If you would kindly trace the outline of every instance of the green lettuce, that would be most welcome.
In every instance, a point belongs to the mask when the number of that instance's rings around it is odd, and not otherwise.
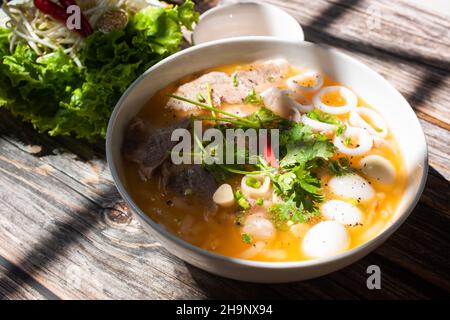
[[[40,59],[26,43],[17,45],[12,53],[10,52],[8,38],[10,30],[0,28],[0,106],[9,110],[14,114],[31,123],[39,132],[47,132],[51,135],[71,135],[93,141],[105,138],[109,117],[115,105],[125,90],[141,73],[154,64],[177,51],[182,41],[181,26],[191,27],[198,18],[198,14],[194,9],[193,1],[187,0],[183,5],[170,8],[162,8],[148,7],[132,16],[126,28],[106,34],[96,32],[85,39],[85,44],[79,53],[80,60],[85,68],[78,68],[69,56],[59,51],[44,59]]]

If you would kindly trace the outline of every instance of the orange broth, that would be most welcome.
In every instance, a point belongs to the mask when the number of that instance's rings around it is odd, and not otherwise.
[[[206,211],[200,203],[186,203],[180,198],[169,195],[163,195],[159,192],[157,179],[144,182],[140,178],[137,165],[124,159],[124,165],[127,189],[138,206],[155,221],[177,236],[194,245],[213,252],[227,256],[263,261],[294,261],[310,259],[302,252],[301,242],[307,230],[321,219],[314,219],[308,223],[299,224],[286,231],[278,230],[274,240],[267,244],[263,251],[255,255],[252,249],[253,244],[247,244],[242,239],[242,227],[236,224],[236,208],[227,209],[221,208],[213,214]],[[394,149],[373,147],[367,154],[381,155],[392,163],[396,172],[395,182],[390,185],[384,185],[366,178],[376,191],[376,197],[364,204],[354,203],[364,214],[363,224],[347,227],[351,240],[350,249],[358,246],[368,241],[377,235],[387,226],[395,211],[405,189],[406,179],[398,146],[390,132],[386,139]],[[172,111],[165,108],[168,99],[167,94],[175,91],[178,86],[194,79],[203,74],[213,71],[225,72],[230,75],[237,70],[248,70],[250,65],[241,65],[235,64],[210,69],[205,71],[182,79],[164,88],[154,95],[144,107],[138,116],[149,121],[156,126],[164,127],[177,120],[178,116]],[[321,176],[325,198],[333,198],[326,185],[331,176],[325,171]],[[342,105],[341,97],[335,94],[328,94],[325,98],[328,104],[338,106]],[[325,76],[323,86],[342,85]],[[349,157],[351,166],[357,163],[362,157]],[[289,76],[297,74],[303,69],[291,68]],[[359,97],[358,105],[373,108]],[[240,185],[240,179],[229,182],[234,188]],[[312,99],[312,93],[305,93],[306,99]],[[342,120],[348,117],[348,114],[337,116]],[[279,88],[287,87],[282,83],[276,83]]]

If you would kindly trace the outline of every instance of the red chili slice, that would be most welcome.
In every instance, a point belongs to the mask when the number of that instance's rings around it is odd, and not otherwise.
[[[58,21],[66,25],[69,16],[66,11],[66,8],[64,8],[51,1],[47,0],[34,0],[34,3],[37,8],[45,14],[49,15]],[[81,29],[75,29],[75,31],[83,37],[85,37],[91,33],[92,33],[92,29],[88,22],[88,27],[83,28],[83,21]]]
[[[270,135],[264,152],[264,156],[266,160],[272,167],[277,168],[279,167],[279,164],[277,159],[275,156],[271,147],[271,142]]]
[[[84,14],[82,12],[81,14],[81,28],[83,32],[86,36],[92,34],[93,32],[93,30],[88,20]],[[59,0],[59,2],[66,10],[68,6],[74,5],[78,6],[75,0]]]
[[[63,8],[56,4],[48,0],[34,0],[34,3],[37,8],[44,13],[49,15],[55,19],[61,22],[66,23],[68,16],[66,12]]]

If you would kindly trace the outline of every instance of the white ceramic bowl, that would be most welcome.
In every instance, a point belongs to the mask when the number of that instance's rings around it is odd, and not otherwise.
[[[160,62],[148,70],[136,80],[124,94],[116,106],[110,120],[107,135],[106,147],[108,163],[117,188],[137,218],[148,231],[155,235],[170,252],[189,263],[215,274],[235,279],[256,282],[287,282],[312,278],[330,273],[351,264],[369,253],[382,243],[401,225],[411,212],[418,201],[426,181],[427,171],[427,149],[424,135],[418,120],[408,102],[385,79],[360,62],[336,50],[306,42],[302,42],[248,37],[210,42],[184,50]],[[380,112],[385,118],[399,143],[409,181],[404,195],[390,224],[376,237],[363,245],[341,254],[326,258],[308,261],[288,262],[260,262],[226,257],[203,250],[190,244],[168,232],[142,212],[127,191],[122,165],[121,148],[126,124],[133,118],[156,91],[185,76],[215,66],[278,57],[286,58],[292,65],[306,67],[322,71],[349,87]]]
[[[192,34],[192,41],[195,45],[211,41],[216,40],[234,37],[253,36],[272,36],[280,39],[304,41],[304,34],[302,28],[296,19],[280,8],[271,4],[249,1],[239,1],[234,3],[230,2],[213,8],[202,14]]]

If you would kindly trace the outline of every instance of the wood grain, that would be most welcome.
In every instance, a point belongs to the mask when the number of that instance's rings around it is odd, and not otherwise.
[[[24,275],[15,273],[10,270],[11,265],[7,263],[0,258],[0,297],[4,297],[8,299],[16,300],[18,299],[39,300],[43,300],[48,298],[39,292],[38,290],[31,285],[27,283],[23,279]]]
[[[401,228],[382,246],[364,259],[334,274],[305,282],[280,285],[259,285],[229,280],[214,276],[187,264],[170,254],[150,235],[146,234],[135,220],[129,218],[128,213],[114,186],[105,161],[103,143],[92,145],[69,138],[53,138],[39,134],[4,111],[0,111],[0,256],[10,266],[0,265],[0,298],[19,299],[44,299],[51,298],[74,299],[155,299],[252,298],[301,299],[365,298],[414,299],[450,297],[449,261],[450,243],[449,183],[450,177],[449,154],[449,63],[450,57],[449,20],[437,14],[413,7],[405,1],[340,1],[272,0],[267,2],[277,4],[296,16],[304,27],[308,40],[334,46],[358,58],[383,75],[401,91],[416,110],[427,138],[431,167],[425,191],[417,207]],[[382,272],[382,290],[368,290],[366,286],[366,268],[372,264],[380,265]],[[373,29],[370,20],[375,9],[381,13],[380,27]],[[216,1],[197,1],[198,8],[202,10],[216,4]]]

